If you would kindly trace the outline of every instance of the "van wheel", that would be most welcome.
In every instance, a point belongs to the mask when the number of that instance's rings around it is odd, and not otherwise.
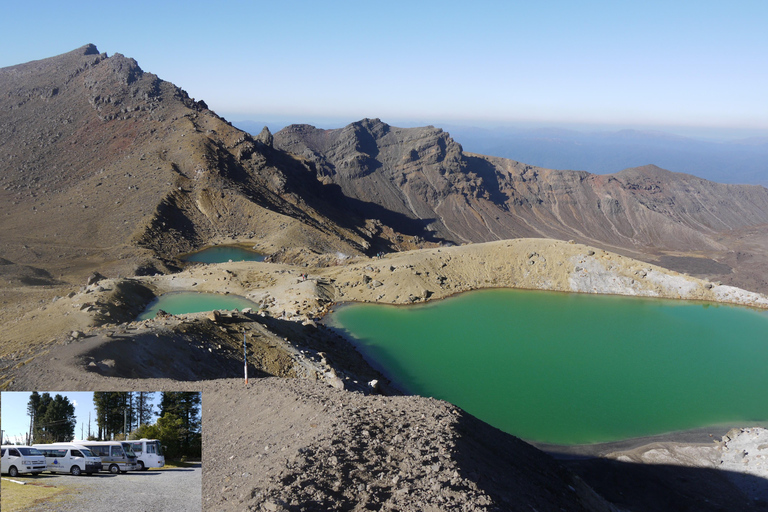
[[[71,471],[70,471],[73,476],[79,476],[81,475],[81,471],[79,467],[76,465],[75,465],[71,467]]]
[[[111,464],[109,468],[110,473],[114,474],[118,474],[120,471],[119,466],[115,464]]]
[[[142,461],[138,461],[138,470],[141,471],[142,471],[146,469],[143,462]]]
[[[18,471],[16,467],[15,466],[11,466],[9,469],[9,473],[8,471],[10,477],[15,478],[18,476]]]

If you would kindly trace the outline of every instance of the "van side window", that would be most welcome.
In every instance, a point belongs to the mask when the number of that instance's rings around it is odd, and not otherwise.
[[[9,456],[14,456],[19,457],[21,456],[18,450],[16,449],[9,449]]]
[[[5,456],[6,449],[1,449],[0,452],[1,450],[0,456]]]
[[[155,454],[155,445],[153,444],[148,443],[147,446],[147,453]]]
[[[135,453],[138,454],[142,452],[142,443],[132,443],[132,448]]]
[[[123,451],[121,446],[112,446],[111,449],[111,456],[114,457],[123,457],[124,455]]]
[[[71,456],[74,457],[83,457],[83,455],[80,450],[76,450],[75,449],[71,450]]]

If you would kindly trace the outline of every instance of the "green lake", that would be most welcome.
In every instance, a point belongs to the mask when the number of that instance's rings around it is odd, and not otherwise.
[[[243,297],[234,295],[223,295],[211,293],[191,292],[170,292],[162,295],[150,303],[145,310],[136,319],[143,320],[154,318],[160,309],[172,314],[179,315],[189,313],[194,313],[218,310],[228,310],[249,308],[258,309],[257,304]]]
[[[331,324],[351,338],[363,355],[405,392],[445,399],[498,428],[527,440],[560,444],[576,444],[611,441],[717,425],[749,426],[768,422],[768,313],[747,308],[692,302],[642,298],[499,289],[470,292],[429,304],[410,306],[354,304],[341,307],[330,317]]]
[[[188,262],[205,263],[221,263],[230,261],[263,261],[264,256],[253,251],[236,246],[212,246],[197,252],[181,256],[182,261]]]

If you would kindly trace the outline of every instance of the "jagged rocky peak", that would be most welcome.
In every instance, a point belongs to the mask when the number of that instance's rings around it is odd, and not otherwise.
[[[271,132],[267,126],[264,126],[260,133],[256,136],[255,140],[271,148],[273,145],[274,138]]]
[[[112,70],[121,82],[125,85],[130,85],[143,76],[144,72],[139,66],[136,60],[132,58],[128,58],[118,52],[111,57],[108,61]]]
[[[419,160],[423,163],[434,164],[444,161],[457,162],[462,158],[463,152],[461,145],[451,138],[447,132],[433,126],[410,128],[393,127],[377,118],[371,119],[366,118],[339,129],[325,130],[309,125],[291,125],[275,134],[275,146],[279,148],[317,161],[321,168],[341,166],[348,169],[353,166],[371,167],[370,159],[375,159],[387,168]],[[358,177],[362,172],[351,172]]]
[[[98,55],[99,53],[98,49],[96,45],[91,43],[89,43],[76,50],[77,51],[82,51],[83,56],[84,55]]]

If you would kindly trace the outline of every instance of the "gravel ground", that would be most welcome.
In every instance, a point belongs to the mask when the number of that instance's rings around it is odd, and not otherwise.
[[[74,491],[62,500],[51,504],[43,504],[27,509],[31,512],[47,511],[112,512],[138,511],[143,512],[188,512],[201,511],[201,465],[190,468],[172,468],[161,470],[152,470],[115,475],[104,472],[90,476],[75,477],[62,474],[53,475],[46,473],[36,478],[36,482],[51,485],[70,487]]]
[[[206,469],[203,485],[205,510],[220,512],[326,512],[332,510],[358,511],[369,510],[412,512],[447,510],[468,511],[586,511],[607,512],[615,510],[581,481],[548,456],[529,445],[482,422],[446,402],[415,396],[367,396],[300,379],[256,379],[246,387],[240,380],[216,380],[217,394],[203,392],[203,438]]]

